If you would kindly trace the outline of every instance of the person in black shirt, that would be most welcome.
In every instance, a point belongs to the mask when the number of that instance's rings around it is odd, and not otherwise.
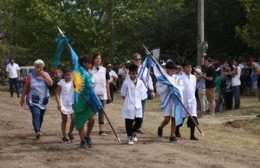
[[[206,74],[206,76],[201,74],[199,75],[201,76],[205,79],[206,91],[207,101],[208,99],[209,105],[209,113],[210,115],[214,115],[215,113],[215,105],[216,107],[215,100],[215,91],[216,87],[214,81],[215,73],[215,69],[212,63],[212,59],[208,58],[205,58],[204,61],[204,65],[205,65],[207,69]]]

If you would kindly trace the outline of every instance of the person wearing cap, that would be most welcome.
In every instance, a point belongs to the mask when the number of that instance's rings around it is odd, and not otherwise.
[[[197,83],[196,87],[198,90],[198,94],[200,106],[199,105],[200,109],[199,107],[200,110],[198,115],[200,116],[198,117],[203,117],[206,113],[206,112],[208,109],[208,103],[206,95],[205,81],[206,80],[199,75],[199,74],[203,74],[202,69],[201,71],[202,67],[198,66],[194,68],[196,69],[195,70],[194,75],[195,75],[197,79]]]
[[[11,96],[12,98],[13,96],[13,87],[15,86],[16,91],[17,95],[17,97],[20,97],[19,93],[18,82],[19,84],[20,74],[20,69],[18,64],[16,64],[13,58],[11,58],[9,59],[9,63],[6,67],[6,70],[7,76],[9,79],[9,87],[11,88],[9,88]]]
[[[175,119],[173,108],[174,109],[175,104],[173,101],[169,101],[169,102],[165,107],[161,106],[161,108],[164,119],[160,125],[157,130],[158,137],[160,137],[161,138],[163,134],[163,129],[171,120],[171,128],[169,141],[171,142],[175,142],[179,140],[178,139],[176,136],[176,132]],[[165,66],[166,70],[166,74],[165,74],[168,79],[176,81],[178,84],[182,86],[182,82],[179,76],[175,74],[177,67],[177,66],[174,62],[170,61],[168,61]],[[160,96],[161,100],[161,104],[163,104],[163,103],[167,98],[169,94],[170,90],[169,86],[166,85],[159,81],[156,84],[156,88],[157,92]]]
[[[32,115],[32,123],[34,128],[36,139],[39,139],[41,135],[41,128],[43,121],[44,116],[49,100],[50,95],[49,91],[49,87],[53,85],[53,82],[49,74],[43,70],[44,68],[44,63],[41,59],[37,59],[34,63],[34,65],[35,69],[26,77],[26,80],[25,85],[23,89],[22,94],[20,101],[20,105],[22,106],[26,105],[26,98]]]
[[[113,67],[112,64],[108,64],[107,67],[107,72],[108,72],[110,77],[109,81],[110,93],[111,98],[111,102],[113,102],[113,99],[114,91],[118,90],[117,89],[117,82],[118,76],[114,70],[113,71]]]
[[[186,109],[186,110],[183,111],[183,118],[189,117],[188,118],[187,125],[190,129],[190,140],[198,140],[195,136],[195,124],[199,125],[197,118],[197,101],[195,95],[197,79],[196,78],[191,72],[192,72],[192,64],[188,62],[186,62],[182,65],[183,67],[183,72],[181,76],[181,79],[183,83],[183,104]],[[176,129],[177,135],[180,127],[178,126],[177,125],[178,129]],[[191,119],[193,118],[194,120]],[[195,121],[196,123],[193,122]],[[188,114],[187,112],[188,110]]]

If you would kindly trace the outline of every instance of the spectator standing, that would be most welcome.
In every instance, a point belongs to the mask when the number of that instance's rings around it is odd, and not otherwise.
[[[216,104],[215,103],[215,92],[216,86],[214,82],[215,73],[215,69],[213,65],[212,59],[210,58],[205,58],[204,61],[204,65],[205,65],[207,69],[206,74],[206,76],[201,74],[199,75],[205,79],[206,93],[207,99],[209,103],[209,113],[210,115],[214,115],[215,113],[215,108]]]
[[[198,90],[198,94],[200,106],[199,117],[203,117],[206,113],[208,109],[208,103],[207,99],[206,94],[205,79],[200,76],[199,74],[203,73],[200,67],[196,67],[195,70],[195,75],[197,80],[197,84],[196,87]]]
[[[111,98],[111,102],[113,102],[114,96],[114,91],[117,91],[117,82],[118,76],[114,70],[113,71],[113,67],[112,64],[108,64],[107,66],[107,70],[109,74],[110,78],[109,80],[110,92]]]
[[[241,70],[239,66],[238,67],[238,62],[235,58],[233,61],[233,65],[234,69],[230,74],[232,77],[232,88],[234,100],[234,109],[239,109],[240,107],[240,90],[241,80],[240,82]]]
[[[6,70],[7,76],[9,79],[9,89],[11,97],[13,97],[13,92],[14,92],[13,88],[15,87],[17,95],[17,97],[20,97],[19,89],[18,86],[20,78],[20,69],[18,64],[16,64],[13,58],[11,58],[9,59],[9,63],[6,67]]]

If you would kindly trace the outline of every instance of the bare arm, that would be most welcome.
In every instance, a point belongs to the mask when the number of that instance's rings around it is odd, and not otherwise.
[[[60,100],[61,86],[57,85],[57,87],[55,95],[56,100],[57,104],[57,108],[60,112],[61,110],[61,105]]]
[[[22,94],[20,101],[20,105],[23,106],[25,103],[25,98],[28,92],[29,88],[29,85],[26,81],[23,89]]]

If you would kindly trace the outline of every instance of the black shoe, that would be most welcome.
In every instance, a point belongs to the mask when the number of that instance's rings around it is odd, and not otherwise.
[[[82,148],[88,148],[89,147],[86,141],[81,141],[80,146]]]
[[[99,135],[102,136],[106,136],[107,135],[104,131],[100,130],[102,131],[99,131]]]
[[[73,135],[74,134],[68,134],[68,136],[71,142],[72,141],[75,139]]]
[[[158,128],[157,133],[159,138],[160,137],[161,138],[163,133],[163,129],[159,127]]]
[[[173,137],[170,137],[169,141],[172,142],[177,142],[178,140],[179,139],[175,136],[171,136]]]
[[[141,129],[139,129],[135,132],[137,133],[144,134],[143,130]]]
[[[198,141],[199,139],[194,136],[195,137],[190,137],[190,140]]]
[[[176,133],[176,137],[180,138],[181,136],[181,134],[180,133]]]
[[[62,140],[64,143],[71,141],[66,137],[63,137]]]
[[[92,147],[93,143],[90,137],[85,137],[85,139],[90,149]]]

